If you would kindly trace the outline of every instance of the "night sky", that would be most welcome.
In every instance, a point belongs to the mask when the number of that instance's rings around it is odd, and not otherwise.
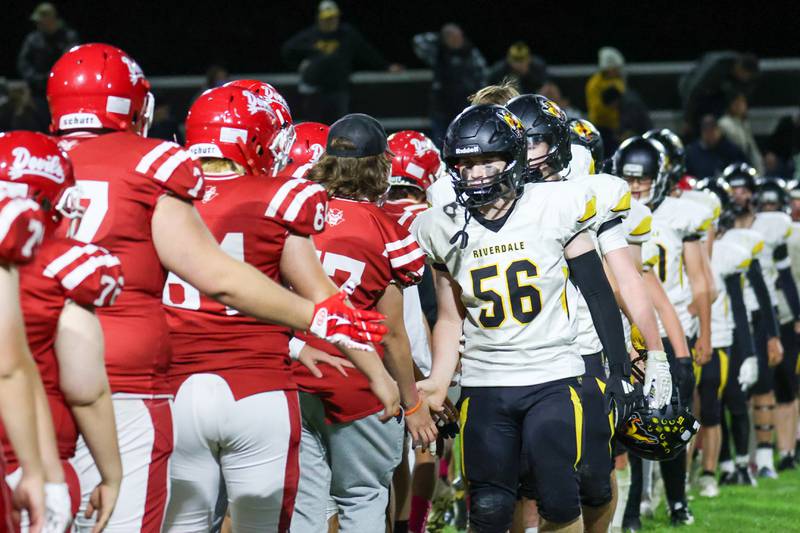
[[[800,56],[797,22],[800,18],[800,2],[755,2],[736,3],[715,1],[673,2],[598,2],[586,7],[575,1],[549,2],[455,1],[435,0],[341,0],[343,19],[359,28],[389,59],[415,69],[421,66],[411,51],[410,38],[416,32],[438,29],[445,21],[461,22],[469,38],[479,46],[490,63],[503,55],[510,41],[525,40],[551,64],[595,63],[597,47],[611,44],[621,49],[628,61],[692,60],[705,51],[729,48],[755,52],[762,57]],[[138,60],[147,75],[202,74],[209,63],[222,62],[233,72],[272,72],[288,70],[280,59],[279,45],[292,34],[313,22],[317,2],[306,0],[189,2],[164,0],[152,2],[72,1],[55,2],[66,21],[80,33],[84,41],[104,41],[119,46]],[[3,0],[2,5],[3,34],[0,50],[0,75],[16,77],[16,54],[25,35],[33,25],[27,20],[36,2]]]

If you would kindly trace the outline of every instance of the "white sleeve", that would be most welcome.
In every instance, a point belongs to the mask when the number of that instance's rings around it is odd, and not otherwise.
[[[598,244],[601,252],[604,255],[615,250],[627,247],[628,245],[625,232],[621,223],[619,223],[597,235]]]
[[[427,329],[424,322],[424,315],[422,309],[417,285],[403,289],[404,320],[406,329],[410,344],[412,357],[417,366],[426,377],[430,374],[432,357],[428,336]]]

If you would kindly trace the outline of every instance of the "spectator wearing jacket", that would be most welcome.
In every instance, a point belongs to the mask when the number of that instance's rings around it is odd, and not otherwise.
[[[603,47],[598,52],[598,71],[589,78],[585,88],[588,119],[599,129],[617,133],[620,126],[619,101],[626,88],[626,83],[624,77],[625,58],[620,51],[612,47]]]
[[[724,136],[731,142],[741,149],[748,161],[760,174],[764,173],[764,165],[761,153],[753,135],[750,122],[747,116],[748,108],[747,98],[744,93],[738,92],[730,95],[726,112],[719,120],[719,126]]]
[[[324,0],[319,4],[316,24],[296,34],[282,45],[283,59],[291,66],[298,69],[300,74],[299,92],[302,99],[302,119],[330,124],[349,112],[349,76],[356,66],[374,70],[401,70],[400,65],[389,65],[382,55],[351,25],[340,22],[340,11],[338,5],[330,0]]]
[[[44,2],[38,5],[31,15],[31,20],[36,24],[36,29],[27,35],[23,43],[18,56],[17,65],[19,73],[29,86],[33,97],[44,101],[47,81],[51,67],[66,51],[79,43],[78,34],[64,23],[53,4]]]
[[[431,90],[431,122],[432,140],[440,146],[447,128],[451,120],[467,106],[469,96],[487,84],[487,67],[485,59],[477,48],[465,37],[462,29],[457,24],[449,23],[443,26],[439,33],[431,32],[415,35],[412,42],[415,53],[424,63],[433,69],[433,80]]]
[[[686,147],[686,168],[687,174],[700,178],[719,175],[724,168],[730,164],[743,162],[747,161],[745,155],[739,148],[724,137],[717,122],[716,118],[712,115],[706,115],[700,122],[700,137]]]
[[[489,71],[489,84],[499,85],[506,80],[512,81],[522,94],[528,94],[539,93],[543,85],[547,80],[546,64],[543,59],[538,56],[531,54],[529,46],[520,40],[509,47],[506,57],[492,66]]]

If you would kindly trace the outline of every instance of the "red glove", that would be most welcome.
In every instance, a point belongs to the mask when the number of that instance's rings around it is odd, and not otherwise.
[[[366,343],[379,343],[388,329],[380,322],[386,318],[378,312],[354,309],[347,306],[345,300],[347,296],[344,291],[340,292],[315,305],[313,317],[309,331],[316,336],[343,347],[368,351],[374,351],[373,347]]]

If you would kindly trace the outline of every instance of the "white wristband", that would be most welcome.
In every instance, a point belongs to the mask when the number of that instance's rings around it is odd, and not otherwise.
[[[292,360],[296,360],[298,359],[302,350],[306,345],[306,342],[298,338],[292,337],[289,342],[289,354]]]

